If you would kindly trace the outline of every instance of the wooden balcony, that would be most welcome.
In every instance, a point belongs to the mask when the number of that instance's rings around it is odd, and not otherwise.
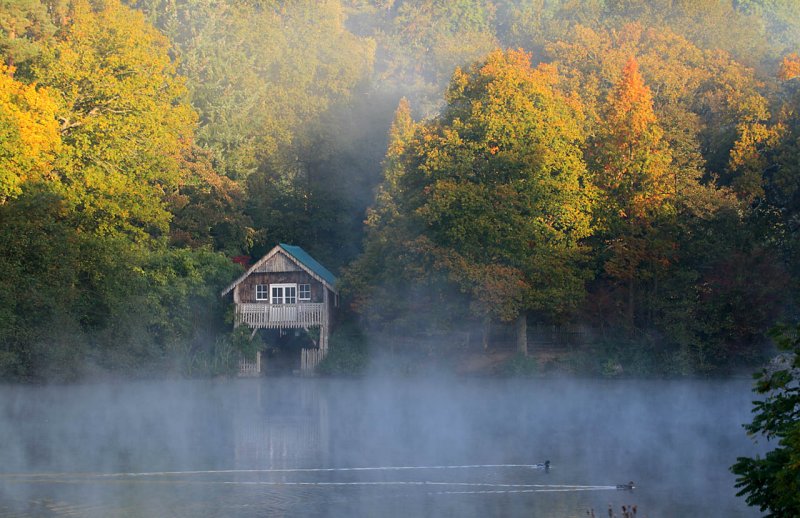
[[[324,325],[326,322],[325,303],[317,303],[279,304],[255,303],[241,303],[236,305],[235,316],[235,324],[240,325],[244,324],[251,328],[299,328]]]

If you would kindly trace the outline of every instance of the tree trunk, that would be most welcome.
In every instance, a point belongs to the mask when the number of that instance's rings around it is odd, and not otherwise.
[[[517,352],[525,356],[528,356],[527,333],[527,316],[525,312],[522,312],[518,317],[516,323],[516,332]]]

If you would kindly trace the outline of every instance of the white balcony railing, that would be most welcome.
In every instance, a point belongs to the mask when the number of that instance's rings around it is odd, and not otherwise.
[[[252,328],[303,327],[324,325],[325,321],[324,303],[278,304],[249,303],[236,304],[235,320],[237,325],[245,324]]]

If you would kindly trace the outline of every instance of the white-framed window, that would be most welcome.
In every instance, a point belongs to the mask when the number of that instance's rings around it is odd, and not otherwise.
[[[256,285],[255,297],[257,301],[269,300],[269,289],[268,285],[262,284],[258,284],[260,285]]]
[[[270,304],[297,304],[297,284],[270,284]]]
[[[301,301],[311,301],[311,288],[310,284],[298,284],[298,299]]]

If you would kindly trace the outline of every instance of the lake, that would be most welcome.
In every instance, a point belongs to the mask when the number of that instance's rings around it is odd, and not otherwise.
[[[737,496],[728,467],[740,455],[752,455],[762,447],[746,437],[741,424],[750,421],[751,381],[648,381],[537,379],[532,380],[394,379],[346,380],[275,378],[203,381],[135,382],[65,386],[0,386],[0,517],[84,516],[88,517],[439,516],[475,517],[496,516],[586,517],[588,509],[605,518],[610,503],[619,517],[622,505],[637,504],[640,517],[710,516],[743,517],[760,516]],[[634,480],[633,491],[615,487]],[[550,470],[539,465],[550,460]]]

